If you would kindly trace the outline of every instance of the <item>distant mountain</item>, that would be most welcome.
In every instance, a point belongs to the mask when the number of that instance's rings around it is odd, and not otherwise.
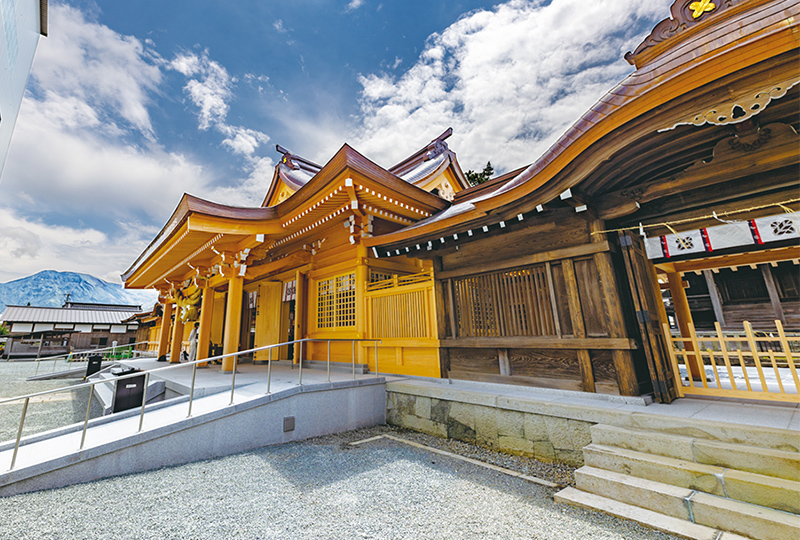
[[[71,302],[106,303],[111,304],[141,305],[143,309],[150,309],[157,300],[157,291],[126,290],[120,285],[107,282],[87,274],[46,270],[30,276],[5,283],[0,283],[0,314],[7,305],[27,305],[43,307],[61,307],[69,293]]]

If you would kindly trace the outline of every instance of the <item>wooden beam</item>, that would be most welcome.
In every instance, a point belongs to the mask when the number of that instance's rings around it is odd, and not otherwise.
[[[588,350],[592,349],[603,350],[635,350],[640,347],[636,340],[628,338],[610,338],[598,337],[586,338],[526,336],[516,336],[512,337],[462,338],[450,338],[441,340],[441,346],[449,348],[523,348]]]
[[[672,262],[668,263],[675,272],[691,272],[698,270],[743,266],[748,266],[751,264],[760,264],[792,260],[800,257],[800,246],[790,246],[784,248],[720,256],[693,260]],[[661,270],[664,265],[660,264],[656,266]]]
[[[797,147],[799,139],[790,126],[772,123],[773,131],[782,131],[777,144],[767,144],[759,151],[733,153],[729,152],[707,163],[696,164],[672,179],[665,179],[656,180],[610,193],[599,198],[597,204],[599,216],[604,219],[616,219],[637,210],[630,203],[637,202],[641,205],[657,199],[736,180],[746,177],[766,173],[784,167],[796,166],[798,162]],[[747,190],[748,183],[736,182],[736,187],[740,190]],[[729,139],[724,139],[718,147],[728,144]],[[796,170],[794,180],[796,185]]]
[[[446,279],[459,276],[490,272],[562,259],[585,256],[607,251],[612,249],[608,241],[600,242],[565,248],[528,255],[512,259],[476,266],[464,267],[435,274],[436,279]]]

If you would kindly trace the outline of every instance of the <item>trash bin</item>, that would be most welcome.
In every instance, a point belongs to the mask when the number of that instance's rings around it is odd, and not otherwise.
[[[116,381],[115,391],[112,410],[113,413],[119,412],[138,407],[141,407],[144,395],[145,373],[141,375]],[[119,376],[140,372],[141,370],[134,368],[118,368],[111,371],[112,375]]]
[[[92,355],[88,357],[87,367],[85,377],[86,378],[101,370],[101,366],[103,358],[101,355]]]

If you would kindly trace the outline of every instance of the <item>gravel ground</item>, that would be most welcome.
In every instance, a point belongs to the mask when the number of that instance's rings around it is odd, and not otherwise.
[[[665,539],[673,537],[605,515],[552,502],[553,490],[481,467],[384,439],[354,447],[347,443],[388,432],[424,443],[437,443],[450,451],[449,442],[383,426],[266,448],[227,457],[47,491],[0,499],[0,539],[98,538],[143,539],[198,538],[278,538],[393,539],[397,538],[522,539]],[[529,463],[513,459],[504,466],[535,467]],[[460,449],[477,456],[486,451],[466,445]]]
[[[26,416],[23,435],[29,435],[77,422],[82,422],[85,418],[86,406],[89,390],[84,388],[50,395],[31,401]],[[81,382],[81,379],[58,379],[39,381],[26,381],[36,370],[36,362],[18,361],[12,362],[0,361],[0,398],[6,398],[64,387]],[[16,437],[23,406],[23,401],[0,405],[0,442],[12,439]],[[100,416],[102,411],[95,400],[90,417]],[[86,364],[70,364],[60,363],[58,370],[81,366]],[[53,363],[43,364],[40,368],[40,373],[49,372]]]

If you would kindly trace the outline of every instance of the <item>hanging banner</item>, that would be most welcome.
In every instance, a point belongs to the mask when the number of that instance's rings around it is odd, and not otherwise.
[[[283,296],[283,302],[287,302],[291,301],[296,300],[296,280],[292,280],[284,283]]]
[[[673,234],[656,237],[649,237],[644,240],[648,259],[672,258],[695,253],[709,253],[728,248],[761,244],[799,238],[800,220],[795,212],[738,222],[726,223],[718,226],[681,232],[677,235]]]

